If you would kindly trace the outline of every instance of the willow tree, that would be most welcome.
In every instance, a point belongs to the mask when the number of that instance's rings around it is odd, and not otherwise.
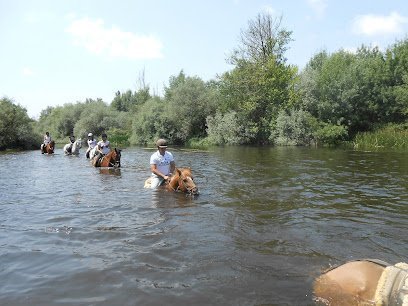
[[[238,124],[242,125],[241,129],[244,130],[250,143],[268,143],[272,125],[280,110],[289,107],[294,99],[295,93],[294,89],[297,73],[297,68],[286,64],[285,53],[288,49],[288,44],[292,41],[291,36],[292,32],[282,28],[282,17],[276,18],[266,13],[258,14],[254,20],[249,21],[247,29],[241,31],[240,43],[228,61],[235,66],[233,70],[222,75],[220,82],[222,101],[219,110],[223,115],[234,111],[237,115]]]

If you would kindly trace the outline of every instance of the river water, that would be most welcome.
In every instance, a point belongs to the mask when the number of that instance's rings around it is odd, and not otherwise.
[[[164,191],[143,189],[143,182],[149,175],[149,158],[153,151],[133,146],[122,151],[122,168],[117,171],[93,168],[85,158],[83,148],[79,157],[64,156],[60,147],[53,156],[42,155],[37,151],[0,154],[0,305],[313,305],[312,282],[324,268],[349,260],[361,258],[377,258],[393,263],[408,260],[408,152],[363,152],[335,149],[244,147],[217,148],[206,151],[199,151],[170,148],[178,166],[191,166],[201,194],[196,198]]]

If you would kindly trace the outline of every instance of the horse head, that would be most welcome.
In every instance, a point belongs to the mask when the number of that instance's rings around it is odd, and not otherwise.
[[[175,191],[179,191],[192,195],[198,195],[199,193],[198,187],[196,185],[193,178],[192,173],[190,168],[176,168],[175,173],[171,178],[168,186],[173,190]]]
[[[119,168],[121,166],[120,164],[121,154],[121,150],[116,148],[113,149],[115,150],[112,150],[110,154],[111,154],[110,161],[109,163],[113,165],[113,167],[115,167]]]

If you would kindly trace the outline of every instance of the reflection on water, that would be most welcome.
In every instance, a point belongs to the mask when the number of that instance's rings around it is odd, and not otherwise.
[[[104,167],[100,167],[102,168],[98,168],[100,174],[110,175],[121,176],[121,169],[119,168],[114,168],[110,167],[106,168]]]
[[[93,168],[82,152],[79,157],[64,156],[59,148],[54,155],[42,155],[37,151],[0,154],[0,254],[1,266],[0,305],[28,305],[82,304],[89,305],[170,305],[191,304],[252,305],[256,304],[313,305],[312,284],[315,276],[330,265],[357,258],[379,258],[392,263],[407,260],[408,196],[408,153],[390,152],[370,152],[301,148],[269,148],[234,147],[214,149],[208,152],[171,149],[178,166],[191,167],[201,194],[194,198],[182,194],[143,188],[144,180],[150,175],[148,162],[152,151],[139,148],[128,148],[122,151],[121,169]]]

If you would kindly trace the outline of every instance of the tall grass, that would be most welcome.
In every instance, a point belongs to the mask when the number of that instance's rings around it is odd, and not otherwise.
[[[408,123],[405,124],[397,125],[396,124],[388,125],[379,129],[375,131],[371,132],[358,133],[355,138],[353,142],[354,148],[361,149],[374,149],[385,148],[404,149],[408,149]]]

